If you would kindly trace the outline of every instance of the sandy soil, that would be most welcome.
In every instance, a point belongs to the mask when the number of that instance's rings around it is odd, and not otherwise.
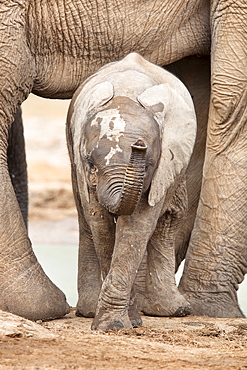
[[[92,319],[77,318],[73,311],[63,319],[35,324],[22,319],[17,327],[13,327],[9,330],[5,329],[5,334],[0,332],[0,369],[105,369],[109,370],[124,369],[240,369],[247,369],[247,324],[245,319],[216,319],[205,317],[163,318],[143,317],[143,326],[132,330],[123,330],[117,333],[113,332],[102,333],[89,330]]]
[[[143,317],[143,326],[137,329],[103,333],[90,331],[91,319],[77,318],[73,308],[70,314],[62,319],[45,322],[32,323],[18,317],[14,319],[3,314],[0,318],[0,369],[105,369],[110,370],[127,369],[247,369],[247,319],[217,319],[205,317],[161,318]],[[67,238],[76,242],[77,237],[76,222],[76,215],[71,188],[69,163],[65,143],[64,126],[67,104],[49,102],[31,97],[25,109],[25,131],[27,142],[30,188],[30,229],[37,240],[44,238],[44,231],[51,244]],[[44,115],[37,117],[37,111]]]

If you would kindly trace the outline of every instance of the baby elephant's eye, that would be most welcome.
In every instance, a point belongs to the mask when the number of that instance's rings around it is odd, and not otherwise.
[[[95,172],[96,170],[96,166],[95,166],[91,157],[87,157],[87,163],[89,167],[90,171],[91,172]]]
[[[154,161],[151,159],[150,159],[146,162],[145,171],[146,172],[147,172],[149,168],[154,166]]]

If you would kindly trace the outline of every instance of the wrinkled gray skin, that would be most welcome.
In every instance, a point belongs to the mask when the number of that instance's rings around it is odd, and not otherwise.
[[[16,155],[8,151],[8,134],[17,109],[31,91],[44,97],[55,98],[71,98],[73,93],[83,80],[103,65],[111,61],[118,60],[133,50],[138,52],[148,60],[162,66],[177,62],[172,67],[189,88],[198,103],[198,113],[205,121],[207,100],[202,98],[201,83],[206,79],[199,60],[196,68],[187,69],[187,63],[183,58],[193,55],[211,55],[210,102],[205,163],[203,173],[202,190],[195,224],[190,242],[180,289],[192,305],[195,313],[200,315],[242,317],[237,301],[236,290],[247,269],[246,228],[246,107],[246,53],[247,47],[246,26],[246,2],[242,0],[235,2],[228,0],[193,0],[125,2],[119,0],[104,2],[96,0],[85,1],[43,0],[41,8],[39,0],[1,0],[0,7],[0,190],[0,237],[1,253],[0,308],[33,319],[63,316],[69,310],[64,296],[47,278],[34,256],[23,219],[27,215],[25,165],[20,163],[16,169]],[[19,188],[9,173],[9,167],[21,174]],[[178,263],[185,252],[177,246]],[[13,129],[14,135],[21,135],[21,129]],[[196,77],[198,82],[195,87],[190,76]]]
[[[175,279],[175,237],[187,210],[187,191],[185,173],[193,150],[196,133],[196,118],[190,94],[177,78],[163,69],[147,61],[138,54],[132,53],[120,61],[106,65],[85,81],[75,94],[70,106],[67,123],[68,144],[72,166],[74,191],[79,215],[80,227],[83,231],[80,240],[80,262],[83,266],[79,273],[79,300],[77,308],[77,315],[93,316],[96,311],[92,329],[111,329],[130,328],[141,323],[136,306],[134,282],[141,263],[147,249],[147,267],[142,301],[140,308],[146,314],[164,316],[183,316],[190,313],[190,305],[177,290]],[[88,262],[91,255],[95,255],[95,264],[91,267]],[[88,233],[83,232],[88,226]]]

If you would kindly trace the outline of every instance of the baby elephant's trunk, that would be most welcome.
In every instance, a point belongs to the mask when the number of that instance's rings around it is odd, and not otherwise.
[[[115,213],[118,215],[128,215],[132,214],[140,199],[142,192],[145,173],[146,161],[146,155],[147,147],[145,143],[142,139],[138,139],[135,143],[131,145],[132,149],[130,160],[125,173],[125,176],[120,198],[119,199],[119,204],[117,205]]]

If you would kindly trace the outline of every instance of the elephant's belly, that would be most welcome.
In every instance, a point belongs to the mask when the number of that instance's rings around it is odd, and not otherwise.
[[[112,24],[102,23],[100,31],[97,23],[90,34],[84,32],[86,21],[73,34],[73,38],[69,38],[66,28],[59,34],[51,34],[51,39],[48,38],[47,33],[43,30],[43,36],[41,45],[34,37],[30,46],[33,55],[35,55],[36,75],[33,92],[40,96],[52,98],[71,98],[73,94],[82,81],[102,66],[107,63],[121,59],[129,53],[135,51],[151,62],[164,66],[189,55],[209,54],[210,46],[209,5],[207,0],[193,0],[188,8],[183,8],[181,0],[176,2],[176,8],[173,15],[168,0],[162,2],[162,12],[160,6],[155,13],[153,6],[153,2],[147,1],[147,12],[142,8],[130,8],[126,19],[125,32],[120,28],[121,22],[113,16]],[[115,15],[120,17],[122,13],[120,12]],[[118,32],[118,38],[116,34],[116,28]],[[142,20],[146,18],[146,23]]]
[[[80,84],[89,74],[93,72],[86,64],[85,61],[78,60],[73,57],[66,57],[62,55],[54,55],[51,57],[40,58],[38,65],[37,72],[37,77],[34,83],[32,92],[37,95],[47,98],[64,99],[70,99],[77,88]]]

